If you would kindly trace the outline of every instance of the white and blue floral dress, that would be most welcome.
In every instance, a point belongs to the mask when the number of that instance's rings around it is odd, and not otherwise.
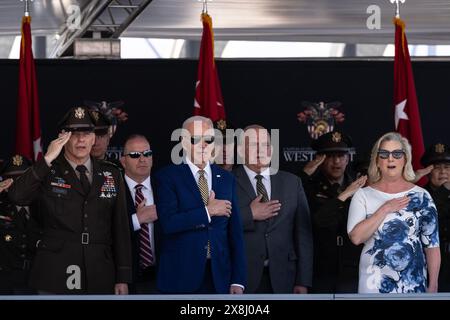
[[[349,232],[361,221],[369,217],[388,200],[408,195],[411,199],[407,208],[387,214],[385,218],[371,238],[366,241],[360,257],[359,272],[359,280],[358,293],[414,293],[425,292],[427,287],[427,270],[425,248],[439,247],[438,217],[435,205],[429,193],[423,188],[416,186],[407,191],[393,194],[385,193],[370,187],[359,189],[354,195],[350,205],[347,228]]]

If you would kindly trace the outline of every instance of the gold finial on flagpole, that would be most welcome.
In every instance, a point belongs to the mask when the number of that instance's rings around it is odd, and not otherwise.
[[[400,18],[400,3],[404,4],[406,0],[390,0],[390,1],[393,5],[395,2],[396,8],[396,12],[395,10],[396,14],[395,17],[398,18]]]
[[[198,0],[198,1],[203,3],[202,13],[208,13],[208,2],[212,2],[212,0]]]
[[[24,14],[26,17],[30,16],[29,2],[35,1],[33,0],[21,0],[19,1],[24,2]]]

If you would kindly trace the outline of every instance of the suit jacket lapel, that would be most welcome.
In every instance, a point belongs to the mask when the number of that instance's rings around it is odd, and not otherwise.
[[[90,195],[94,194],[92,193],[97,193],[100,189],[105,179],[103,174],[100,170],[100,167],[98,161],[92,158],[91,159],[93,165],[92,180],[89,196]]]
[[[276,174],[270,176],[271,186],[271,195],[270,199],[273,200],[277,200],[281,201],[282,199],[282,182],[278,174]],[[277,216],[273,217],[268,220],[268,228],[269,232],[273,228],[275,223],[280,220],[280,216],[282,212],[281,208]]]
[[[197,199],[199,202],[203,203],[199,189],[196,181],[188,165],[186,164],[181,164],[180,167],[181,174],[183,178],[182,181],[184,181],[187,187],[193,194]]]
[[[237,182],[244,190],[247,193],[251,200],[252,200],[256,198],[256,194],[254,189],[246,172],[244,168],[241,164],[236,170]]]

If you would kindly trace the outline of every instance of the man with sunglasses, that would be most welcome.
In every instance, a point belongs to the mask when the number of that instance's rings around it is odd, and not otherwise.
[[[58,137],[51,142],[43,159],[37,162],[13,183],[7,194],[15,204],[23,206],[28,205],[35,200],[39,202],[44,227],[42,237],[37,246],[37,251],[31,271],[31,286],[43,294],[128,294],[128,284],[131,280],[131,251],[130,236],[123,179],[118,170],[109,163],[94,159],[90,154],[95,139],[93,119],[87,107],[74,107],[68,111],[58,126],[61,131]]]
[[[429,181],[425,188],[431,195],[437,207],[441,255],[441,266],[439,276],[439,285],[438,287],[440,292],[450,292],[450,146],[441,142],[429,146],[420,161],[425,168],[431,166],[428,176]]]
[[[126,193],[131,230],[132,251],[133,263],[133,282],[130,288],[130,293],[143,294],[148,294],[157,293],[156,282],[156,263],[157,245],[156,228],[157,213],[154,201],[154,196],[151,177],[150,178],[153,160],[152,156],[153,154],[149,142],[145,136],[136,134],[128,137],[125,142],[123,155],[120,160],[125,171],[124,176],[127,187]]]
[[[219,293],[239,294],[243,292],[246,281],[246,274],[242,226],[235,191],[235,182],[232,174],[211,163],[211,154],[214,147],[214,133],[212,121],[206,117],[194,116],[186,120],[182,125],[181,143],[185,156],[183,163],[178,165],[174,164],[160,170],[155,177],[159,222],[162,232],[157,281],[159,290],[164,293],[196,293],[200,294]]]
[[[354,246],[349,239],[346,231],[348,211],[351,198],[360,186],[364,185],[366,181],[366,176],[362,176],[355,181],[348,172],[347,167],[349,163],[349,153],[352,143],[350,137],[337,130],[322,135],[312,143],[312,147],[316,152],[316,157],[304,167],[300,175],[306,192],[311,213],[313,229],[314,247],[314,258],[313,293],[348,293],[357,292],[358,276],[358,263],[361,247]]]

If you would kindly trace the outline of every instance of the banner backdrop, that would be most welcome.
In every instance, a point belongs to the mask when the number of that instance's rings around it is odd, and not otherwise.
[[[368,152],[376,139],[385,132],[394,130],[392,107],[393,82],[392,77],[393,61],[266,60],[224,61],[218,60],[217,65],[224,102],[227,107],[227,122],[235,128],[241,128],[254,123],[262,124],[268,128],[280,130],[280,167],[296,173],[302,164],[313,155],[308,148],[312,140],[306,124],[299,121],[296,114],[306,109],[302,101],[317,102],[340,102],[339,110],[346,120],[335,123],[335,127],[352,136],[356,152]],[[39,87],[41,123],[44,152],[50,140],[57,136],[56,124],[69,107],[82,104],[84,100],[97,101],[124,101],[123,109],[129,114],[129,120],[119,126],[116,134],[111,141],[112,148],[119,148],[127,134],[140,133],[149,137],[154,153],[154,163],[157,168],[170,162],[170,151],[176,142],[170,141],[172,131],[181,125],[184,119],[192,115],[192,103],[195,92],[197,61],[189,60],[37,60],[36,65]],[[450,144],[450,62],[420,61],[413,62],[413,66],[422,122],[425,146],[440,140]],[[17,99],[18,61],[0,60],[1,115],[2,123],[0,127],[0,158],[5,158],[13,152]]]

